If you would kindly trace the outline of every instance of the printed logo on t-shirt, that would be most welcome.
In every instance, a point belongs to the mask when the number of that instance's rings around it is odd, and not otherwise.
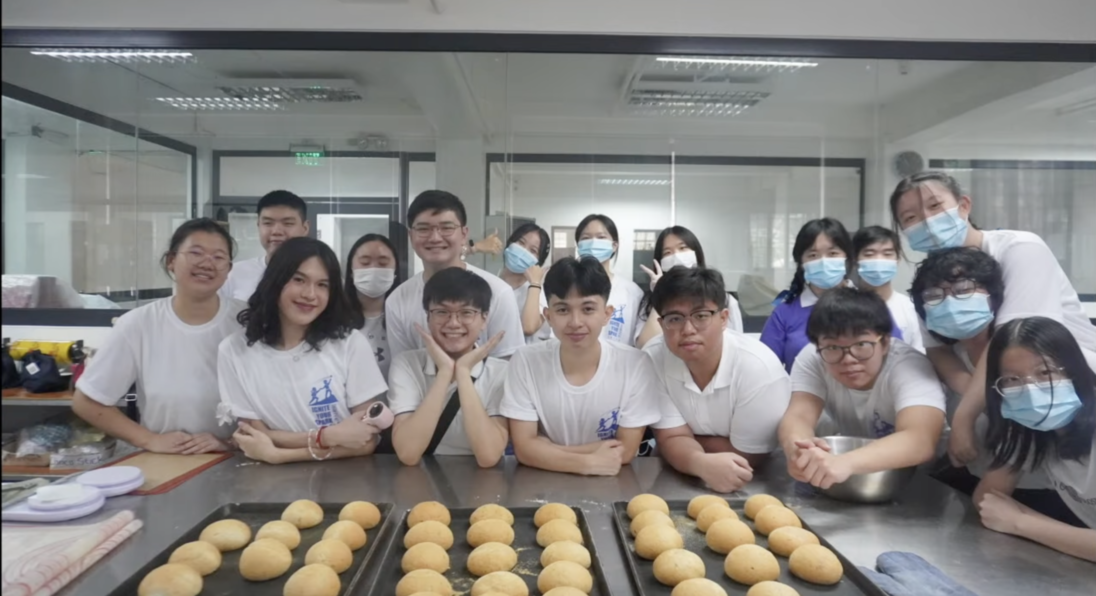
[[[878,412],[874,412],[872,425],[874,434],[876,438],[882,438],[893,434],[896,430],[895,425],[891,424],[882,418]]]
[[[1090,506],[1096,506],[1096,498],[1084,498],[1074,487],[1055,479],[1053,483],[1058,492],[1067,494],[1070,498],[1079,503]]]
[[[317,426],[330,426],[341,421],[336,408],[339,399],[332,390],[333,377],[329,376],[323,379],[318,385],[314,385],[311,389],[311,397],[309,406]]]
[[[375,359],[380,366],[387,358],[384,347],[376,347],[374,350]],[[372,345],[376,345],[376,333],[370,333],[367,337]],[[386,343],[386,336],[382,336],[381,341]]]
[[[609,323],[609,328],[608,337],[611,339],[621,339],[623,335],[625,322],[624,315],[625,305],[616,307]]]
[[[599,420],[597,432],[599,440],[615,439],[617,433],[619,416],[619,408],[616,408],[602,416]]]

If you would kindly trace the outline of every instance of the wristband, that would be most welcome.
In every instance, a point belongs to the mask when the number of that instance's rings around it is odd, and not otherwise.
[[[309,430],[308,437],[306,440],[306,445],[309,453],[313,460],[318,461],[322,461],[326,460],[331,457],[333,451],[328,450],[325,456],[321,457],[314,452],[312,447],[313,441],[312,442],[313,434],[318,431],[313,430]]]
[[[324,430],[328,427],[322,426],[317,430],[316,440],[316,444],[318,448],[323,449],[328,449],[323,442],[322,437]]]
[[[532,288],[540,289],[543,287],[540,285],[533,285],[531,283],[529,287]]]

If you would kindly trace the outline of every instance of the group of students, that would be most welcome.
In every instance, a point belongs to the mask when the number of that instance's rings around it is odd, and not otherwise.
[[[943,452],[941,437],[950,422],[949,452],[957,465],[985,463],[974,495],[986,526],[1019,535],[1079,557],[1096,560],[1096,331],[1084,316],[1076,293],[1042,239],[1024,232],[979,230],[969,223],[970,201],[945,174],[926,173],[903,180],[890,200],[897,229],[928,258],[919,266],[910,299],[890,287],[902,252],[896,232],[873,226],[850,236],[835,219],[814,220],[801,229],[793,250],[798,272],[758,341],[741,332],[741,315],[718,270],[706,267],[700,241],[684,227],[668,227],[658,238],[649,289],[612,273],[619,242],[616,225],[605,215],[588,215],[576,229],[577,254],[545,267],[550,236],[533,223],[513,231],[503,252],[504,267],[498,276],[464,262],[470,243],[464,205],[451,193],[427,190],[411,203],[407,218],[408,238],[424,270],[401,283],[395,246],[384,236],[366,235],[350,250],[344,277],[337,257],[326,244],[309,238],[305,203],[285,190],[268,194],[257,205],[264,258],[233,264],[234,243],[225,228],[210,219],[190,220],[176,231],[162,262],[177,284],[174,295],[124,314],[77,384],[74,411],[106,432],[150,451],[196,453],[239,447],[248,457],[272,463],[359,456],[390,448],[408,466],[429,455],[472,455],[480,466],[495,466],[510,449],[521,464],[553,471],[589,475],[615,475],[634,458],[649,431],[667,463],[722,493],[741,489],[775,449],[783,448],[791,477],[824,488],[858,474],[925,464]],[[1043,474],[1042,497],[1030,507],[1011,497],[1023,475]],[[820,436],[842,434],[878,439],[859,449],[836,456]],[[112,406],[135,382],[142,419],[138,424]],[[385,401],[396,418],[385,439],[367,412]]]

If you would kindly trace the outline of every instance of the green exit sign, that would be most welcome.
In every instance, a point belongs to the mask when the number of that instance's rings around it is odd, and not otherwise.
[[[303,166],[320,166],[325,154],[321,151],[314,151],[312,152],[296,152],[296,164]]]

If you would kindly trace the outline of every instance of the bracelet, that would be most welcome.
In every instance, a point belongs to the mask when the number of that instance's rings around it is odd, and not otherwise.
[[[313,450],[312,445],[313,434],[317,431],[313,429],[308,431],[308,436],[306,440],[306,445],[308,449],[310,456],[316,461],[323,461],[329,459],[333,452],[329,449],[324,457],[317,456]]]
[[[323,444],[322,436],[324,431],[327,427],[322,425],[318,430],[316,440],[316,445],[321,449],[329,449]]]
[[[543,287],[540,285],[533,285],[531,283],[529,287],[532,288],[540,289]]]

